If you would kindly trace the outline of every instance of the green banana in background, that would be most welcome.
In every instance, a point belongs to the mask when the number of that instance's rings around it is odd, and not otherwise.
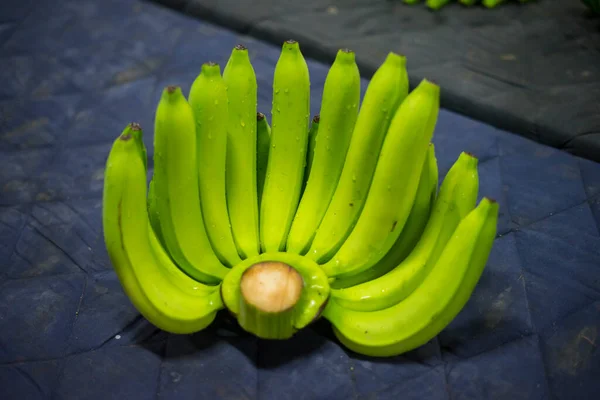
[[[430,143],[428,154],[424,164],[424,169],[420,177],[419,185],[411,211],[404,228],[402,232],[398,237],[388,253],[381,260],[374,262],[364,271],[355,275],[350,276],[344,279],[337,279],[331,283],[332,288],[336,289],[349,287],[373,280],[387,273],[399,264],[412,250],[421,237],[430,217],[431,210],[436,199],[438,182],[438,169],[434,143]]]
[[[103,197],[103,224],[104,238],[108,253],[123,289],[134,306],[146,319],[157,327],[173,333],[190,333],[205,329],[214,319],[218,311],[224,308],[217,286],[209,287],[193,280],[172,263],[153,234],[148,216],[146,192],[146,170],[138,138],[132,134],[131,125],[114,141],[106,163]]]
[[[271,132],[270,127],[265,115],[263,113],[257,112],[256,118],[257,120],[257,151],[256,149],[257,157],[257,187],[258,209],[260,210],[261,199],[266,175],[270,145],[270,138]]]
[[[342,344],[351,350],[364,355],[382,357],[395,356],[425,344],[445,328],[462,309],[471,295],[484,269],[495,238],[499,204],[485,197],[459,224],[434,267],[419,287],[404,300],[393,306],[382,310],[367,312],[346,309],[332,298],[328,303],[322,315],[333,324],[335,334]]]
[[[345,49],[338,51],[336,58],[327,75],[324,87],[318,126],[319,135],[317,141],[316,132],[308,135],[315,137],[314,153],[311,158],[311,141],[309,140],[309,153],[310,173],[287,239],[286,250],[297,254],[305,254],[309,247],[320,222],[327,209],[342,170],[347,151],[358,114],[358,104],[360,100],[360,74],[356,64],[354,52]]]
[[[351,287],[332,291],[332,296],[343,306],[347,308],[361,311],[372,311],[384,309],[400,302],[410,295],[422,282],[438,259],[445,246],[461,220],[474,208],[478,196],[479,178],[477,168],[478,162],[476,158],[466,153],[462,153],[445,177],[427,225],[417,244],[405,260],[393,267],[390,272],[376,279]]]
[[[370,262],[379,260],[387,253],[402,231],[407,220],[416,194],[423,165],[427,155],[429,144],[433,136],[439,110],[440,87],[424,78],[419,85],[407,96],[394,115],[378,158],[376,167],[365,203],[356,225],[333,258],[321,266],[329,277],[341,277],[354,275],[367,269]],[[393,208],[389,204],[396,204]]]
[[[219,64],[209,62],[202,65],[201,72],[190,87],[189,102],[195,117],[197,142],[196,147],[198,153],[197,164],[201,208],[204,218],[205,227],[214,252],[224,265],[231,267],[241,261],[235,245],[230,223],[226,197],[226,160],[228,125],[229,117],[227,87],[221,75]]]
[[[480,2],[484,7],[489,8],[495,8],[501,4],[506,2],[506,0],[457,0],[461,5],[470,7]],[[452,0],[425,0],[426,6],[430,9],[436,11],[449,4]],[[420,0],[402,0],[405,4],[409,5],[413,5],[422,1]],[[527,3],[534,1],[535,0],[518,0],[518,2],[522,4]],[[581,0],[584,2],[593,2],[598,0]]]
[[[260,251],[257,189],[257,133],[257,83],[255,73],[250,61],[247,49],[241,45],[237,45],[232,52],[223,74],[223,78],[227,86],[227,95],[229,103],[228,130],[226,168],[226,189],[227,205],[233,238],[241,258],[257,255]]]
[[[406,58],[394,53],[389,53],[384,61],[374,74],[367,88],[361,105],[344,164],[335,192],[306,255],[320,264],[328,261],[342,245],[357,221],[366,199],[382,145],[391,120],[397,109],[408,93],[408,78],[406,68]]]
[[[273,101],[270,146],[266,176],[261,200],[260,215],[260,231],[261,247],[263,252],[275,252],[284,250],[287,238],[297,207],[303,182],[307,148],[310,105],[310,80],[308,66],[300,50],[298,42],[290,40],[283,44],[281,54],[275,68],[273,86]]]
[[[155,115],[154,146],[154,170],[152,179],[154,187],[156,212],[159,216],[161,233],[169,253],[177,265],[189,275],[200,282],[215,284],[222,280],[229,270],[220,261],[215,254],[208,238],[200,205],[200,198],[198,182],[198,169],[196,143],[196,126],[192,109],[181,92],[181,87],[169,86],[163,90]]]

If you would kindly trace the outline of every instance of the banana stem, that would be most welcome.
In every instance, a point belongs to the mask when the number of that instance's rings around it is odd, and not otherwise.
[[[295,269],[285,263],[265,261],[253,265],[243,273],[240,283],[240,312],[237,319],[243,329],[263,339],[286,339],[294,335],[294,310],[301,297],[304,284],[302,277]]]

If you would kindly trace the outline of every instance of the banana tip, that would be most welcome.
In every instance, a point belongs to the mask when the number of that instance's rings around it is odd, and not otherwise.
[[[314,116],[312,121],[314,122],[312,123],[319,123],[320,121],[320,115],[318,114]]]
[[[247,50],[247,47],[242,44],[237,44],[234,49],[236,50],[243,51]]]
[[[287,44],[296,44],[297,42],[297,41],[293,39],[289,39],[284,42]]]
[[[130,122],[130,127],[132,131],[141,131],[142,129],[140,124],[136,122],[132,122],[131,124]]]
[[[257,112],[257,121],[260,121],[264,119],[265,117],[265,115],[263,113],[259,112]]]
[[[170,85],[166,87],[166,91],[171,94],[175,92],[179,89],[179,86],[175,85]]]

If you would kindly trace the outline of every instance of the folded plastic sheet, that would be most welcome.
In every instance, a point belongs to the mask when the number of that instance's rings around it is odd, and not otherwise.
[[[224,311],[207,330],[193,335],[170,335],[155,328],[140,316],[125,296],[108,259],[102,237],[101,214],[104,164],[113,140],[131,120],[142,123],[152,165],[153,113],[164,85],[180,84],[186,94],[202,63],[211,59],[224,65],[235,43],[247,45],[260,84],[258,108],[270,117],[272,74],[280,49],[151,4],[134,1],[17,1],[0,3],[0,359],[0,396],[3,400],[68,399],[343,399],[595,399],[600,389],[600,230],[600,165],[442,109],[434,138],[442,179],[462,150],[474,153],[480,160],[481,195],[496,198],[501,206],[498,234],[488,265],[470,301],[456,319],[439,336],[417,350],[387,360],[362,357],[344,349],[333,336],[328,322],[321,320],[292,339],[280,342],[263,341],[243,332]],[[318,112],[321,93],[328,66],[309,60],[313,114]]]

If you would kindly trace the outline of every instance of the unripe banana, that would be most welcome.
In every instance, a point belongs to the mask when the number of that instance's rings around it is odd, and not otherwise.
[[[431,142],[420,178],[419,184],[413,205],[405,226],[400,235],[392,246],[389,252],[380,260],[375,262],[363,272],[343,279],[338,279],[331,283],[332,288],[346,288],[374,280],[386,274],[406,258],[418,242],[428,222],[433,205],[436,199],[438,182],[438,171],[437,160],[435,154],[435,146]]]
[[[309,177],[312,166],[314,155],[319,126],[320,120],[320,115],[315,115],[312,120],[309,132],[308,140],[307,159],[304,175],[304,183],[303,192],[306,185]]]
[[[426,0],[426,6],[431,9],[433,10],[437,10],[441,8],[451,1],[449,0]]]
[[[198,178],[200,193],[200,203],[208,236],[216,255],[226,266],[231,267],[241,261],[234,242],[227,206],[226,189],[226,158],[228,123],[229,117],[227,87],[220,73],[220,68],[218,64],[210,62],[202,65],[201,72],[192,84],[189,96],[189,103],[193,111],[196,124]]]
[[[333,324],[335,334],[342,344],[351,350],[364,355],[382,357],[395,356],[416,348],[428,342],[446,327],[462,309],[471,295],[486,265],[495,238],[498,213],[498,204],[485,197],[460,223],[431,272],[417,289],[403,301],[393,306],[380,311],[366,312],[345,309],[334,299],[330,300],[322,315]]]
[[[153,179],[156,207],[160,222],[160,230],[169,253],[179,267],[196,280],[206,283],[217,283],[224,278],[229,269],[223,266],[216,256],[208,239],[200,206],[198,183],[198,172],[195,123],[193,113],[180,88],[175,86],[170,86],[164,89],[156,111],[154,139],[154,174]]]
[[[270,127],[266,118],[263,113],[258,112],[256,117],[257,119],[257,185],[258,209],[260,210],[262,195],[267,168],[270,145]]]
[[[505,0],[483,0],[482,3],[486,8],[494,8],[501,4],[505,2]]]
[[[218,310],[224,308],[219,291],[219,286],[206,286],[193,280],[174,265],[161,247],[153,233],[149,222],[146,201],[146,170],[141,155],[139,143],[132,133],[126,129],[113,144],[106,163],[103,197],[103,226],[104,238],[109,256],[123,289],[137,310],[150,322],[159,328],[172,333],[192,333],[203,329],[213,321]],[[156,256],[155,250],[162,252],[160,256]]]
[[[439,110],[439,86],[424,79],[404,100],[395,114],[388,131],[378,159],[376,168],[365,204],[355,227],[333,258],[322,266],[328,277],[338,277],[351,276],[363,271],[370,266],[369,262],[381,259],[389,250],[403,229],[410,212],[416,193],[422,168],[427,155],[428,147],[433,135]]]
[[[386,59],[373,76],[367,88],[356,122],[340,178],[331,201],[317,231],[310,248],[306,255],[319,263],[327,262],[340,247],[357,221],[366,199],[382,144],[391,120],[399,105],[408,94],[408,78],[406,70],[406,58],[390,52]]]
[[[226,165],[226,187],[227,205],[233,238],[241,258],[257,255],[260,251],[257,188],[257,129],[257,83],[255,73],[250,61],[247,48],[239,44],[233,50],[223,74],[223,78],[227,86],[227,95],[229,102],[229,117]]]
[[[291,40],[284,43],[280,57],[275,68],[273,87],[273,102],[271,132],[271,144],[260,210],[260,235],[262,251],[275,252],[285,250],[286,239],[298,204],[303,181],[306,158],[310,104],[310,83],[308,67],[297,42]]]
[[[298,254],[305,254],[326,211],[335,190],[344,162],[358,113],[358,104],[360,100],[360,75],[355,60],[354,52],[347,50],[339,50],[336,58],[328,73],[324,87],[318,128],[320,133],[314,149],[314,156],[311,160],[311,172],[308,177],[306,188],[303,193],[288,236],[286,250]]]
[[[477,169],[478,160],[467,153],[462,153],[449,171],[445,178],[424,232],[414,249],[405,260],[397,264],[393,264],[391,271],[378,278],[348,288],[332,291],[332,295],[345,308],[363,311],[374,311],[384,309],[400,302],[410,295],[425,278],[437,261],[440,255],[459,223],[475,206],[478,194],[479,179]]]

